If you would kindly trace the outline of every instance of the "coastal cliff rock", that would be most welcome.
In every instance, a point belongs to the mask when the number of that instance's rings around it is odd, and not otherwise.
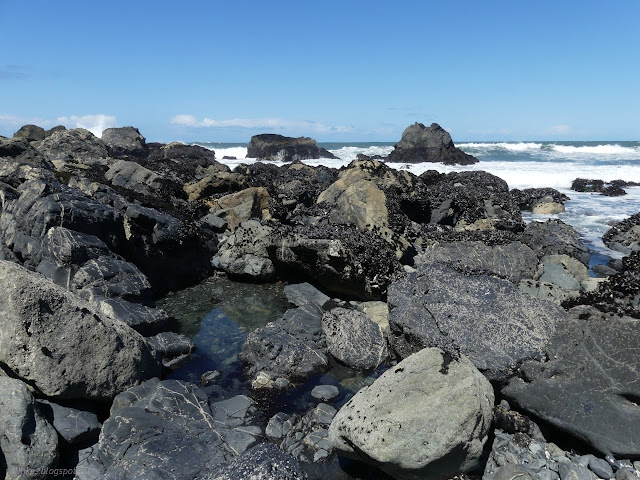
[[[428,127],[420,123],[415,123],[404,130],[400,141],[386,159],[387,162],[417,163],[428,162],[436,162],[451,165],[457,164],[466,165],[477,163],[478,159],[456,148],[448,132],[434,122]]]
[[[397,479],[440,479],[462,472],[469,472],[477,466],[492,423],[494,395],[492,386],[464,355],[454,360],[438,348],[427,348],[407,358],[386,372],[370,386],[362,389],[336,414],[329,428],[329,444],[343,454],[374,465]]]
[[[247,157],[265,160],[288,162],[298,160],[323,158],[336,159],[336,157],[324,148],[318,147],[314,139],[307,137],[297,137],[299,138],[288,137],[276,134],[261,134],[252,137],[247,147]]]

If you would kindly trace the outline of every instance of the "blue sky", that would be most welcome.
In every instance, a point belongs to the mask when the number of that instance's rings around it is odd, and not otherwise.
[[[248,141],[251,135],[267,132],[311,136],[321,141],[397,141],[405,127],[414,122],[437,122],[450,131],[455,140],[640,140],[640,2],[633,0],[609,2],[575,1],[449,1],[266,1],[118,1],[0,1],[2,52],[0,56],[0,135],[10,136],[21,124],[84,126],[97,131],[108,126],[136,125],[149,141]]]

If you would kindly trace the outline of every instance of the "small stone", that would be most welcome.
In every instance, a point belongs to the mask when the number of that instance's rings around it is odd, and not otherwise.
[[[335,408],[329,405],[324,403],[320,403],[313,411],[312,416],[315,423],[322,425],[329,425],[335,416],[337,412]]]
[[[329,456],[329,452],[327,450],[321,449],[317,451],[316,451],[314,455],[313,462],[317,462],[321,461],[325,459]]]
[[[287,379],[283,377],[280,377],[275,380],[274,384],[277,389],[284,389],[288,388],[291,384],[291,382]]]
[[[589,459],[589,463],[588,465],[591,471],[592,471],[601,478],[606,479],[611,479],[614,475],[613,469],[609,463],[603,459],[598,458],[592,455],[591,455]]]
[[[568,460],[561,460],[559,463],[559,472],[561,480],[594,480],[594,475],[585,467],[577,463],[574,463],[567,459]]]
[[[214,370],[211,371],[205,372],[201,377],[201,384],[204,386],[208,385],[215,382],[221,375],[220,371]]]
[[[268,438],[273,439],[280,439],[285,436],[284,427],[285,423],[289,418],[289,416],[282,412],[279,412],[271,418],[268,423],[265,432]],[[290,429],[290,425],[287,429],[287,431]]]
[[[312,397],[317,400],[324,401],[329,401],[333,399],[338,396],[339,390],[336,386],[330,385],[321,385],[314,387],[311,393]]]
[[[616,480],[637,480],[639,476],[636,476],[635,471],[627,468],[621,468],[617,471],[615,476]]]

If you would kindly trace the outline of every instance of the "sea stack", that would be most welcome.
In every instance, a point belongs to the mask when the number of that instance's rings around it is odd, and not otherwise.
[[[400,142],[396,144],[394,149],[387,158],[386,162],[418,163],[427,162],[440,163],[451,165],[457,164],[466,165],[477,163],[478,159],[465,153],[455,146],[449,133],[437,124],[433,122],[429,128],[420,123],[415,123],[404,130]]]
[[[247,157],[252,158],[257,158],[261,160],[267,160],[289,162],[300,160],[324,158],[337,159],[337,157],[325,149],[317,146],[316,140],[308,137],[288,137],[276,134],[261,134],[252,136],[247,148]]]

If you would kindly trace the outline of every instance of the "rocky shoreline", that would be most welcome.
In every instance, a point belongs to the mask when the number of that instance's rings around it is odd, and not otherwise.
[[[325,155],[312,139],[262,135],[252,139],[255,156],[268,160],[231,169],[217,161],[214,152],[198,146],[150,143],[133,127],[106,129],[100,139],[81,129],[22,127],[12,139],[0,137],[0,417],[0,477],[34,479],[54,478],[53,469],[72,469],[77,480],[137,478],[212,479],[394,478],[399,479],[481,478],[500,479],[636,478],[640,476],[640,379],[638,365],[640,278],[638,214],[615,225],[603,236],[606,244],[627,256],[589,275],[589,252],[574,228],[558,220],[525,224],[521,212],[562,213],[567,197],[552,188],[513,190],[501,179],[483,171],[442,174],[432,169],[419,176],[389,167],[388,162],[440,162],[465,165],[478,160],[458,150],[441,126],[410,125],[388,159],[362,156],[340,170],[305,165],[300,160]],[[198,383],[166,378],[196,353],[192,339],[178,332],[177,319],[156,306],[163,294],[193,285],[215,274],[245,282],[284,282],[288,308],[279,318],[247,333],[240,354],[247,394],[210,392],[221,372],[207,372]],[[334,365],[369,379],[348,395],[334,385],[306,386],[309,378],[326,373]],[[272,411],[281,395],[311,395],[317,404],[299,411]],[[591,188],[595,181],[585,180],[575,188]],[[291,161],[278,167],[267,159]]]

